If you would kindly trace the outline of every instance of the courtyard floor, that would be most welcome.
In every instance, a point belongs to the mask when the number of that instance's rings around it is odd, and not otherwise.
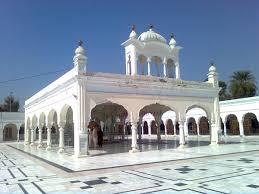
[[[117,154],[98,154],[98,150],[90,157],[75,159],[69,154],[57,155],[54,150],[51,152],[23,146],[22,143],[0,143],[0,193],[81,193],[187,193],[259,193],[259,137],[246,137],[240,142],[240,137],[229,137],[224,140],[230,144],[223,144],[211,146],[206,143],[208,139],[201,139],[199,143],[186,148],[179,149],[172,146],[167,148],[157,145],[152,141],[147,141],[147,145],[151,145],[150,149],[145,149],[141,152],[132,154],[127,152],[114,152]],[[162,141],[167,145],[167,143],[171,145],[174,139]],[[187,140],[194,143],[195,136]],[[175,139],[175,145],[177,145],[177,139]],[[197,146],[195,146],[200,144],[204,146]]]

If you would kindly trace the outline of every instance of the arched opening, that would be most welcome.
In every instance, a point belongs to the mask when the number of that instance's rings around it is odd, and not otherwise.
[[[33,134],[34,138],[33,136],[34,142],[38,137],[37,138],[38,134],[38,120],[35,114],[32,118],[32,126]]]
[[[143,75],[147,75],[147,69],[146,65],[147,66],[146,64],[147,62],[147,58],[143,55],[139,55],[138,58],[138,74]]]
[[[173,121],[177,120],[176,119],[176,114],[175,112],[170,110],[171,111],[166,111],[162,116],[162,121],[163,119],[165,126],[166,124],[165,129],[166,130],[168,135],[173,135],[174,133],[174,126]]]
[[[25,125],[23,124],[22,124],[19,129],[19,141],[22,140],[24,140],[25,129]]]
[[[30,142],[31,136],[30,138],[31,134],[30,130],[31,128],[31,121],[29,117],[28,116],[26,123],[26,141]]]
[[[151,134],[157,134],[157,130],[158,128],[157,123],[153,120],[151,123]]]
[[[154,117],[151,113],[146,113],[142,118],[143,122],[144,120],[144,125],[146,121],[146,125],[144,126],[145,128],[146,133],[147,131],[146,135],[147,134],[151,133],[152,135],[151,127],[152,129],[152,122],[155,118]],[[150,126],[150,130],[149,132],[149,128]]]
[[[227,119],[226,126],[227,131],[227,135],[238,135],[240,134],[239,129],[239,125],[238,120],[236,116],[237,115],[231,114],[229,115],[228,115],[226,119]]]
[[[72,106],[65,105],[61,110],[60,118],[62,124],[63,122],[64,126],[64,144],[65,146],[74,147],[74,128],[73,115],[73,111],[71,107]]]
[[[173,121],[170,119],[168,119],[166,123],[167,135],[174,135],[174,128]]]
[[[188,118],[192,118],[191,121],[192,121],[191,124],[187,123],[187,127],[189,128],[189,126],[193,129],[192,133],[202,135],[210,135],[210,128],[209,123],[207,117],[208,119],[208,114],[206,109],[202,107],[197,105],[192,105],[194,106],[189,107],[186,112],[186,117]],[[198,123],[196,123],[195,117],[198,121]]]
[[[146,134],[144,135],[148,134],[148,125],[147,121],[144,121],[143,128],[143,134]]]
[[[173,60],[172,59],[168,59],[167,62],[167,76],[170,78],[174,78],[175,76],[174,77],[175,73],[175,64]]]
[[[49,113],[48,116],[48,125],[52,126],[51,127],[51,142],[52,146],[54,144],[58,144],[59,142],[58,124],[57,121],[57,113],[56,111],[52,109]]]
[[[246,136],[253,135],[258,135],[259,133],[259,125],[256,115],[253,113],[246,113],[243,118],[244,135],[248,135]]]
[[[146,106],[141,109],[139,113],[139,117],[143,120],[147,120],[147,115],[149,115],[149,122],[151,119],[151,134],[156,134],[159,139],[161,134],[165,134],[165,127],[164,122],[165,118],[162,118],[165,112],[170,111],[172,110],[167,106],[156,103],[157,104],[151,104]],[[150,116],[151,115],[153,116]]]
[[[42,129],[42,140],[47,138],[47,134],[46,121],[46,117],[44,113],[41,113],[39,119],[39,124]]]
[[[103,141],[106,142],[119,142],[124,140],[126,119],[128,117],[128,113],[126,109],[121,105],[115,103],[109,102],[108,102],[101,104],[97,105],[92,109],[91,114],[91,121],[89,127],[90,131],[89,132],[89,147],[97,147],[97,145],[98,131],[101,130],[103,135]],[[126,127],[127,133],[131,133],[130,129],[131,127],[129,122]]]
[[[195,119],[192,117],[190,117],[187,122],[188,128],[188,134],[191,135],[197,135],[197,125]]]
[[[210,128],[209,123],[207,117],[202,116],[199,120],[199,125],[200,135],[210,135]]]
[[[3,141],[10,141],[17,140],[17,126],[15,124],[9,123],[11,124],[8,124],[4,126],[3,135]]]

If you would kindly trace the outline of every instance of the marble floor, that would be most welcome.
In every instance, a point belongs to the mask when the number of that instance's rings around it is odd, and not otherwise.
[[[133,154],[126,152],[122,153],[98,155],[85,158],[75,159],[69,155],[56,155],[56,160],[53,159],[55,152],[43,152],[37,155],[38,150],[35,148],[22,149],[22,144],[14,143],[0,143],[0,193],[259,193],[259,137],[245,138],[240,141],[239,137],[225,139],[229,144],[210,146],[206,145],[179,149],[172,148],[146,151]]]

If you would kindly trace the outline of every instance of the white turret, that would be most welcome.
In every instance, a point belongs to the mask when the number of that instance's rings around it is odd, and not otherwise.
[[[213,84],[214,87],[218,87],[218,80],[217,75],[216,68],[213,62],[212,61],[210,65],[211,65],[209,69],[209,73],[207,74],[208,78],[208,82]]]
[[[129,36],[129,38],[136,38],[137,36],[135,29],[135,25],[132,25],[132,30]]]
[[[80,40],[78,44],[78,46],[75,51],[75,56],[73,58],[74,67],[80,72],[86,72],[87,58],[85,55],[85,51],[83,47],[82,48],[83,42]]]

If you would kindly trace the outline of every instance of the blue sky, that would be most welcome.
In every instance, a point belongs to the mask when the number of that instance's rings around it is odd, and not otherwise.
[[[168,40],[171,32],[175,33],[177,44],[185,48],[181,51],[180,60],[182,79],[191,80],[204,80],[208,71],[210,59],[214,60],[221,80],[228,81],[232,71],[247,69],[252,71],[259,81],[259,2],[255,0],[180,0],[176,1],[170,0],[145,0],[141,1],[97,0],[88,1],[48,0],[43,1],[35,0],[1,0],[0,5],[0,66],[1,70],[0,81],[65,69],[71,68],[74,51],[78,40],[82,39],[87,52],[88,60],[88,71],[95,71],[121,73],[125,73],[124,56],[124,49],[119,45],[128,38],[131,24],[135,24],[138,35],[147,29],[151,22],[157,31]],[[23,101],[63,74],[63,72],[20,81],[0,84],[0,100],[11,92],[20,100],[23,106]]]

